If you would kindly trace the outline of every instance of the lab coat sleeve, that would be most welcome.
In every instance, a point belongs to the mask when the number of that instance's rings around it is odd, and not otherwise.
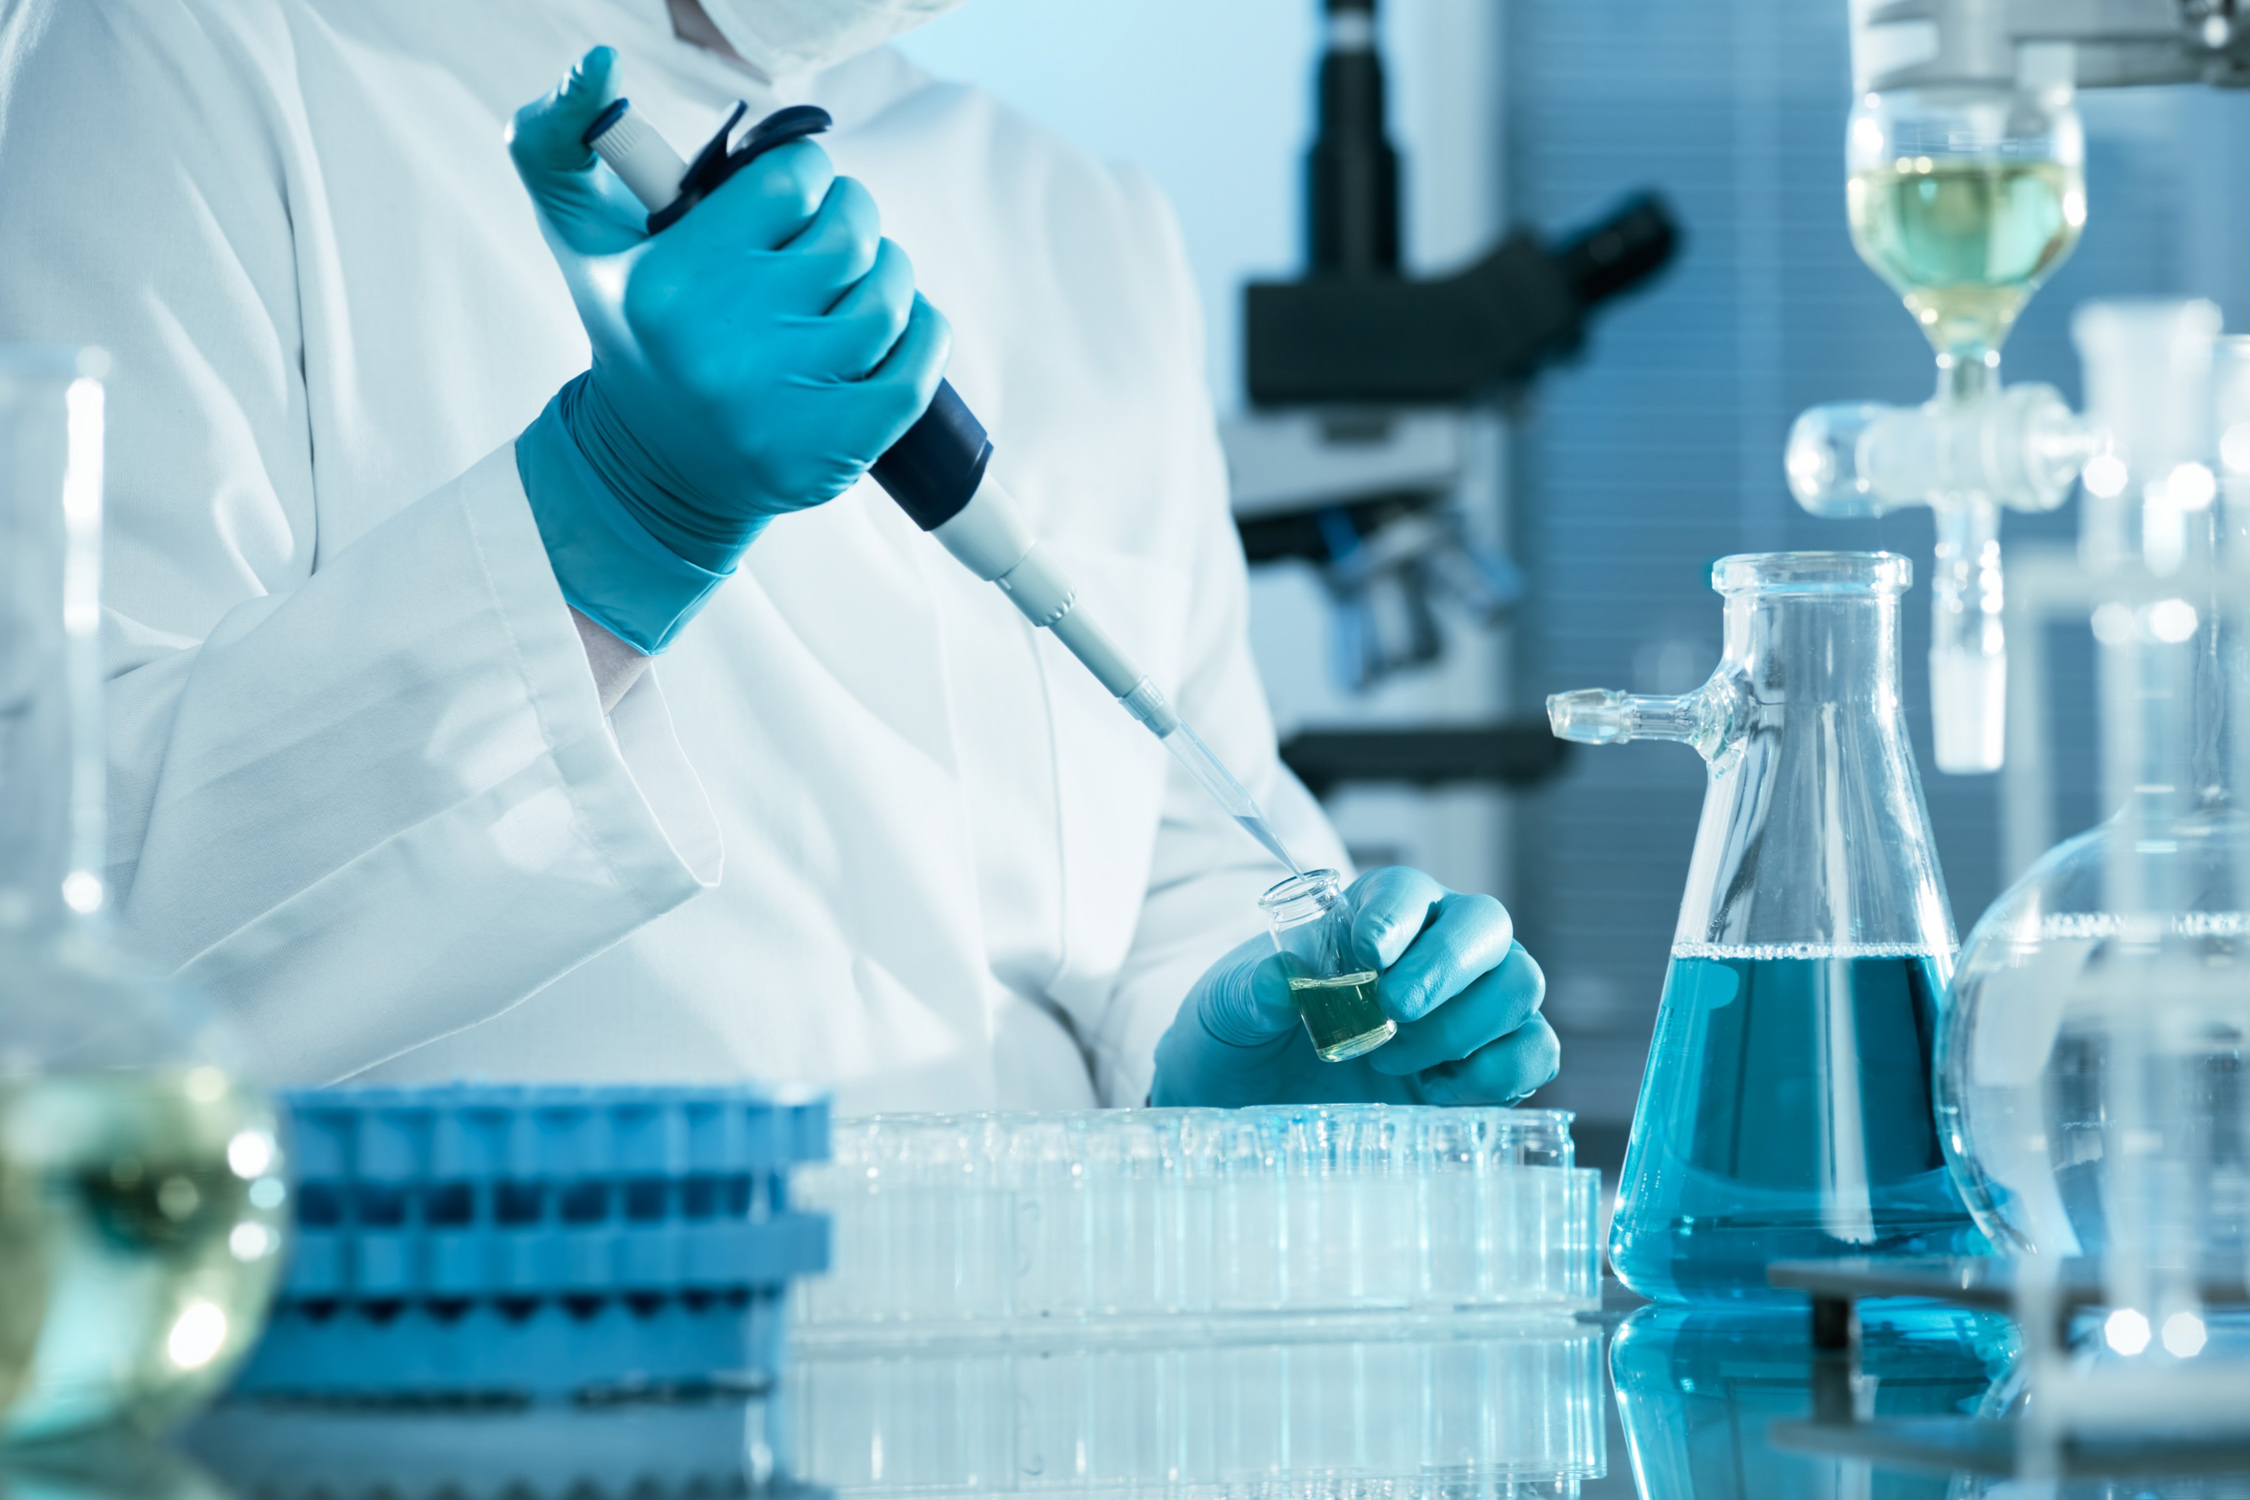
[[[290,200],[305,186],[287,148],[289,103],[257,55],[256,4],[206,8],[163,0],[31,0],[0,13],[0,338],[103,344],[112,354],[107,500],[111,888],[140,947],[239,1016],[254,1062],[276,1081],[333,1080],[499,1012],[717,878],[716,825],[672,734],[659,688],[647,674],[607,718],[527,507],[508,444],[331,554],[324,540],[297,296]]]
[[[1173,697],[1182,713],[1245,784],[1299,860],[1310,867],[1349,868],[1344,847],[1316,801],[1279,759],[1275,730],[1249,643],[1247,570],[1232,516],[1225,462],[1203,376],[1203,334],[1195,289],[1170,211],[1154,188],[1134,173],[1125,182],[1140,195],[1155,245],[1151,256],[1170,284],[1163,300],[1177,312],[1180,367],[1168,373],[1175,403],[1169,441],[1185,444],[1191,473],[1179,553],[1189,579],[1190,604],[1182,671]],[[1145,1102],[1153,1072],[1155,1046],[1197,978],[1235,945],[1265,930],[1256,898],[1285,874],[1177,764],[1170,766],[1141,918],[1105,1010],[1090,1030],[1098,1095],[1107,1106],[1135,1106]]]

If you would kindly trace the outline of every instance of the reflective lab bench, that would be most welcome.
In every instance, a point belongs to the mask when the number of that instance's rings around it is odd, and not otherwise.
[[[1959,1310],[1870,1315],[1849,1358],[1814,1349],[1804,1312],[1723,1313],[1636,1306],[1620,1295],[1602,1315],[1570,1319],[1399,1316],[1347,1324],[1125,1330],[917,1344],[864,1340],[799,1348],[781,1389],[757,1394],[707,1392],[547,1407],[347,1409],[234,1401],[196,1421],[178,1440],[190,1462],[123,1451],[0,1474],[6,1500],[628,1500],[714,1500],[718,1497],[1221,1496],[1477,1500],[1481,1497],[1645,1497],[1649,1500],[1948,1500],[1968,1496],[2250,1495],[2250,1461],[2155,1465],[2166,1473],[2125,1484],[2095,1474],[2026,1484],[2005,1439],[2014,1338],[2003,1320]],[[110,1472],[70,1477],[71,1461]]]

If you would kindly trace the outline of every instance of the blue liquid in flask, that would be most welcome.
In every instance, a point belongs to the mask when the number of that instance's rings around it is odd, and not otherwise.
[[[1661,1301],[1798,1300],[1767,1286],[1764,1267],[1776,1260],[1872,1255],[1974,1255],[1990,1253],[1947,1174],[1931,1101],[1931,1055],[1945,982],[1936,956],[1897,948],[1846,949],[1812,945],[1736,948],[1683,945],[1673,956],[1634,1124],[1609,1246],[1613,1268],[1632,1290]]]

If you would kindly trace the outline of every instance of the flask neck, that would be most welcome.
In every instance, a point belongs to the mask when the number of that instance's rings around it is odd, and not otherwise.
[[[1897,725],[1900,717],[1899,597],[1887,591],[1741,593],[1726,599],[1723,674],[1732,673],[1742,680],[1758,703],[1769,709],[1808,708],[1816,704],[1851,705],[1857,713],[1872,713],[1885,729]]]
[[[1746,591],[1728,597],[1724,677],[1731,676],[1740,703],[1731,761],[1715,756],[1675,940],[1699,952],[1820,958],[1917,956],[1948,964],[1955,936],[1904,722],[1900,688],[1900,594],[1889,587],[1846,591]]]
[[[70,351],[0,351],[0,936],[25,936],[97,913],[103,905],[104,779],[99,596],[103,396],[94,355]]]
[[[2236,803],[2243,765],[2250,757],[2237,704],[2243,649],[2238,630],[2228,630],[2226,601],[2209,595],[2129,604],[2113,601],[2097,608],[2094,623],[2097,641],[2105,802],[2126,811],[2152,832],[2175,820]]]

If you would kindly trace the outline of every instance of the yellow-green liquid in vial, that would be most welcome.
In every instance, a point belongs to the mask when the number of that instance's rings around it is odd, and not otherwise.
[[[2073,249],[2085,220],[2083,174],[2056,162],[2022,159],[1917,156],[1855,174],[1848,186],[1849,219],[1855,244],[1864,260],[1896,288],[1939,351],[1998,347],[2030,294]]]
[[[0,1440],[81,1428],[116,1416],[159,1427],[220,1387],[258,1332],[281,1263],[286,1195],[275,1118],[267,1105],[210,1067],[50,1075],[0,1082]]]
[[[1396,1025],[1384,1015],[1377,1000],[1378,974],[1371,971],[1323,978],[1290,976],[1289,985],[1319,1057],[1328,1062],[1338,1062],[1362,1055],[1386,1043],[1395,1033]]]

